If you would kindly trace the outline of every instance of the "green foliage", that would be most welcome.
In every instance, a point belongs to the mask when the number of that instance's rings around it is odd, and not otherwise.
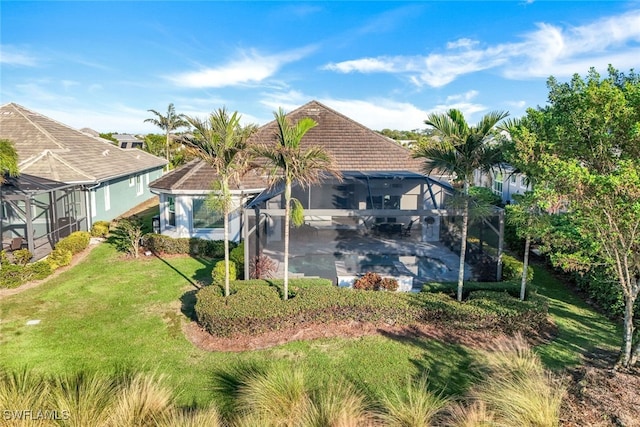
[[[25,282],[24,277],[25,267],[19,265],[10,264],[2,266],[0,277],[0,288],[14,288],[19,286]]]
[[[33,257],[33,254],[27,249],[20,249],[13,252],[13,255],[16,263],[23,266],[27,264]]]
[[[92,225],[90,233],[92,237],[106,238],[109,233],[110,227],[110,222],[108,221],[97,221]]]
[[[87,248],[90,242],[91,233],[83,231],[78,231],[72,233],[68,236],[62,239],[56,244],[55,248],[67,250],[73,254],[77,254]]]
[[[197,293],[196,313],[199,323],[212,334],[218,336],[232,336],[236,334],[254,335],[276,329],[311,323],[352,320],[372,322],[382,321],[397,324],[408,324],[416,322],[428,322],[469,329],[483,329],[514,332],[535,330],[545,324],[547,308],[542,299],[534,296],[523,302],[504,293],[489,292],[472,294],[467,302],[458,303],[448,295],[427,293],[359,292],[334,286],[327,280],[291,279],[292,299],[287,302],[280,299],[283,289],[282,280],[268,280],[236,281],[232,283],[232,292],[228,298],[224,298],[219,287],[205,287]]]
[[[244,257],[244,247],[245,243],[242,241],[235,247],[230,250],[229,258],[236,264],[238,276],[238,279],[244,279],[245,258]]]
[[[99,137],[110,141],[117,145],[118,144],[118,140],[114,137],[113,136],[113,132],[110,132],[106,133],[99,133]]]
[[[502,281],[516,281],[521,280],[523,271],[523,263],[517,259],[509,255],[504,254],[502,257]],[[533,280],[534,272],[533,268],[530,266],[528,266],[527,271],[527,282],[529,283]]]
[[[52,269],[55,270],[60,267],[66,266],[70,264],[73,256],[72,252],[68,249],[56,247],[47,257],[46,260],[51,266]]]
[[[490,188],[474,186],[469,188],[469,195],[475,199],[482,202],[484,204],[488,204],[497,206],[502,204],[502,200],[500,196],[496,195]]]
[[[4,266],[10,264],[10,263],[9,259],[5,250],[1,250],[3,251],[0,251],[0,266]]]
[[[145,235],[143,239],[145,247],[156,254],[181,254],[206,257],[211,258],[224,258],[224,241],[220,240],[214,241],[196,238],[173,238],[165,235],[149,233]],[[235,248],[237,244],[233,242],[229,242],[231,252]]]
[[[293,225],[297,227],[301,226],[304,222],[304,209],[302,203],[298,199],[292,198],[291,219]]]
[[[218,285],[224,285],[225,281],[225,260],[217,261],[212,271],[212,278],[213,284]],[[237,275],[236,266],[235,262],[229,260],[229,280],[232,281],[237,279]]]
[[[433,425],[434,418],[444,409],[449,400],[441,395],[430,391],[427,377],[424,376],[417,380],[408,380],[403,386],[395,384],[386,390],[382,397],[382,404],[383,410],[380,416],[386,426],[409,427],[423,427]]]
[[[27,266],[30,271],[31,278],[35,280],[41,280],[49,276],[53,273],[54,269],[51,264],[45,260],[41,260]]]
[[[120,252],[125,252],[138,259],[139,255],[140,244],[143,234],[143,219],[135,215],[130,217],[120,219],[117,223],[109,238],[109,242],[115,246]]]
[[[13,143],[9,140],[5,139],[0,139],[0,186],[5,182],[5,175],[12,176],[19,176],[18,159],[18,155]]]

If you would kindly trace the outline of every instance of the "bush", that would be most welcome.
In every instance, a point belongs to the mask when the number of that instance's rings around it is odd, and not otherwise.
[[[365,275],[355,280],[353,287],[354,289],[380,291],[378,290],[382,290],[395,291],[398,287],[398,283],[396,279],[392,278],[382,278],[379,274],[372,272],[367,272]]]
[[[2,266],[0,273],[0,288],[14,288],[19,286],[26,281],[24,277],[25,267],[19,265],[9,264]]]
[[[51,264],[45,260],[41,260],[31,264],[27,266],[29,270],[31,278],[29,279],[37,280],[41,280],[49,276],[53,273],[54,269],[53,269]]]
[[[196,256],[201,256],[211,258],[224,258],[224,241],[220,240],[214,241],[197,238],[173,238],[162,234],[148,233],[143,238],[143,245],[152,252],[159,254],[182,254]],[[238,245],[233,242],[229,242],[231,251]]]
[[[239,279],[244,279],[244,270],[245,266],[244,251],[244,241],[243,241],[230,251],[230,260],[236,264],[238,276]]]
[[[78,231],[72,233],[68,236],[60,240],[55,246],[56,249],[60,249],[67,250],[73,255],[78,253],[86,249],[89,245],[91,236],[89,232],[82,231]]]
[[[217,261],[212,271],[212,281],[214,285],[224,285],[225,279],[225,260]],[[229,276],[231,282],[237,279],[236,265],[234,261],[229,261]]]
[[[265,280],[235,281],[231,283],[232,291],[230,297],[224,297],[220,287],[206,287],[197,292],[195,310],[199,324],[213,335],[230,337],[239,334],[253,335],[307,323],[321,323],[337,321],[382,322],[392,324],[409,324],[422,322],[466,329],[486,329],[509,332],[518,331],[528,331],[538,328],[546,322],[547,309],[543,299],[534,295],[527,301],[523,302],[503,292],[477,292],[462,304],[448,295],[435,293],[358,292],[333,285],[331,281],[324,279],[291,279],[290,283],[291,297],[287,302],[282,300],[282,280]]]
[[[265,255],[256,256],[251,260],[250,267],[250,279],[263,279],[270,278],[277,270],[278,265],[276,261]]]
[[[515,258],[509,255],[502,255],[502,281],[521,281],[522,277],[523,269],[523,263]],[[534,275],[534,271],[532,267],[528,265],[527,274],[527,282],[532,282]]]
[[[56,248],[47,256],[46,260],[50,265],[53,270],[70,264],[73,256],[72,251],[56,246]]]
[[[92,225],[91,230],[91,236],[93,237],[106,238],[109,233],[110,227],[110,222],[106,221],[97,221]]]
[[[33,254],[27,249],[21,249],[14,251],[13,254],[16,264],[24,266],[33,258]]]

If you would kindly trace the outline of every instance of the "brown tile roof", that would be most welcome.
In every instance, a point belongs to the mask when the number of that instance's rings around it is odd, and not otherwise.
[[[335,158],[339,171],[381,172],[406,171],[424,174],[423,160],[413,159],[410,150],[340,113],[314,100],[294,110],[286,115],[294,122],[307,116],[318,122],[317,126],[308,131],[302,139],[302,147],[312,145],[321,146]],[[273,141],[276,130],[275,120],[259,128],[258,132],[252,137],[252,141],[266,143]]]
[[[318,145],[324,147],[335,159],[341,172],[378,172],[388,174],[407,172],[423,174],[423,161],[412,158],[411,152],[394,141],[369,129],[364,126],[316,101],[312,101],[287,114],[293,122],[305,117],[310,117],[319,124],[307,132],[302,140],[303,146]],[[214,170],[203,162],[194,160],[151,183],[150,187],[157,190],[187,191],[208,190],[216,177]],[[273,121],[261,127],[251,138],[250,143],[272,143],[277,124]],[[266,188],[268,183],[253,172],[242,178],[242,189]]]
[[[207,163],[199,159],[195,159],[150,183],[150,188],[157,190],[200,193],[204,190],[212,190],[212,183],[218,179],[214,169]],[[243,176],[240,183],[232,183],[231,190],[260,190],[265,188],[269,185],[264,178],[259,175],[258,171],[251,171]]]
[[[0,105],[0,138],[12,140],[19,155],[19,166],[21,173],[28,174],[67,183],[94,183],[164,166],[167,161],[140,150],[124,150],[103,139],[92,136],[25,108],[15,103]]]

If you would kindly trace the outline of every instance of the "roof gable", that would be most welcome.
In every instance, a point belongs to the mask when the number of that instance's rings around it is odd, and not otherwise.
[[[20,170],[40,177],[64,182],[93,183],[161,167],[166,164],[166,160],[162,159],[140,150],[124,150],[101,138],[94,137],[13,103],[0,106],[0,138],[12,140],[18,153]]]

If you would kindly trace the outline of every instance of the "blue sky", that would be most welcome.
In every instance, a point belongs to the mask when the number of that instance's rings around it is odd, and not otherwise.
[[[15,102],[76,128],[89,127],[101,132],[142,133],[161,131],[144,121],[150,108],[164,113],[171,102],[179,113],[203,117],[220,106],[241,113],[245,122],[263,124],[271,120],[276,109],[290,110],[315,99],[373,129],[422,129],[428,113],[459,107],[472,124],[491,110],[508,110],[514,118],[522,115],[526,108],[545,104],[547,95],[546,80],[551,75],[566,82],[575,72],[584,76],[591,66],[605,74],[608,63],[624,72],[640,68],[640,1],[554,1],[284,2],[166,2],[30,2],[1,0],[0,7],[0,104]]]

